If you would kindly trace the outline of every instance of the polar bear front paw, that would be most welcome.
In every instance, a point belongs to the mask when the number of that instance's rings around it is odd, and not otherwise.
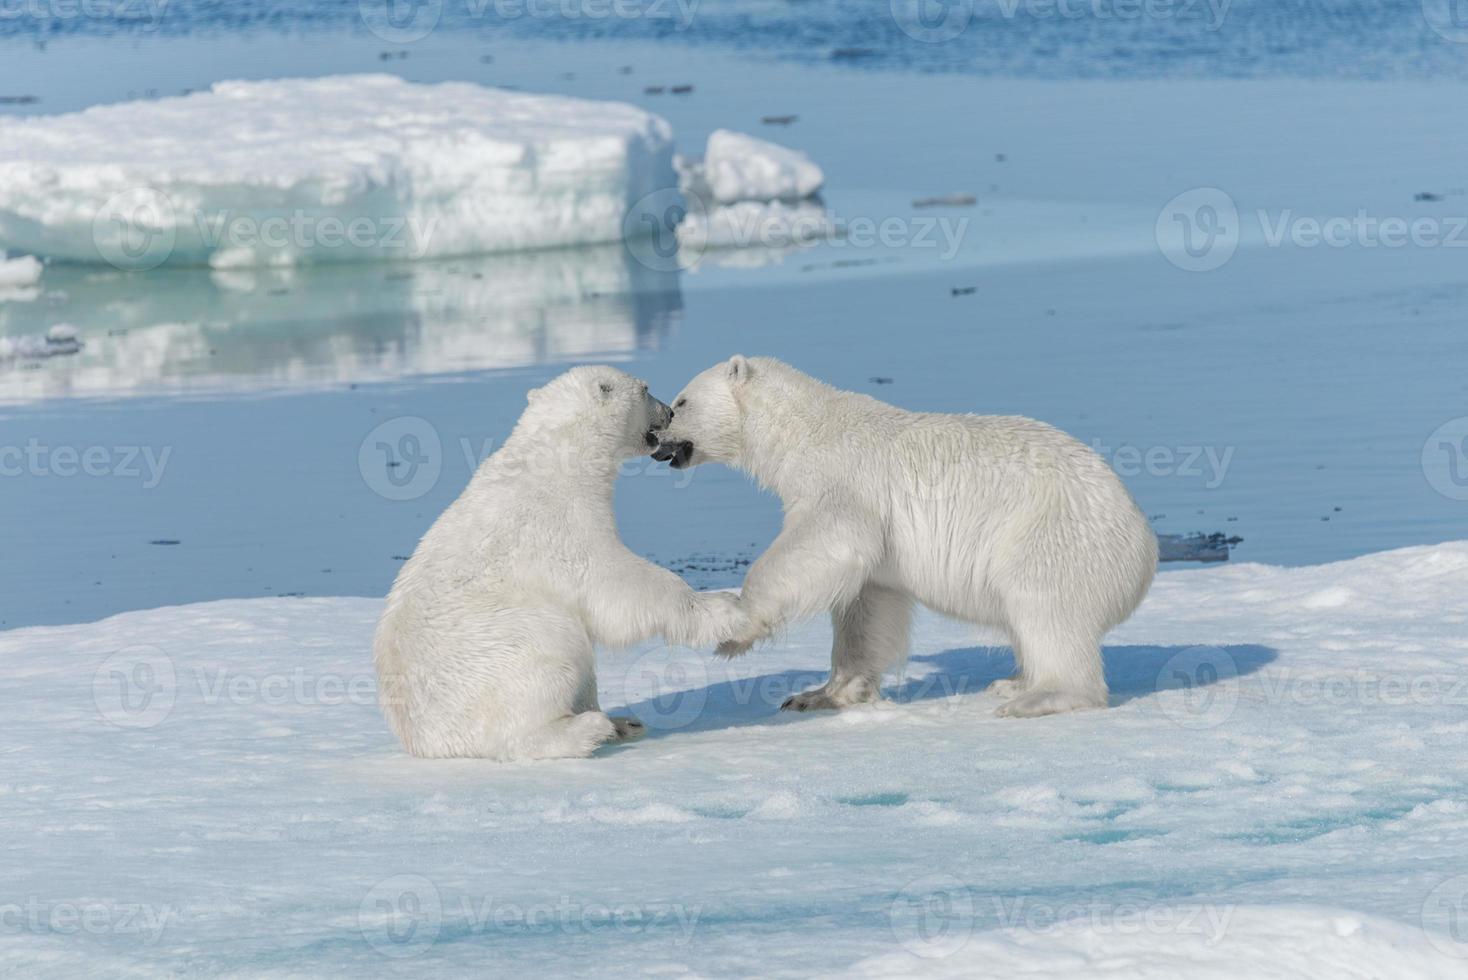
[[[724,645],[752,637],[755,631],[754,626],[737,596],[723,591],[697,594],[698,611],[703,620],[698,630],[709,642],[696,645]]]

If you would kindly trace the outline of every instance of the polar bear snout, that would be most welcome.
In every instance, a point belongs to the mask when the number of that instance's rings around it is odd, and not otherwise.
[[[657,458],[656,451],[660,445],[660,438],[659,433],[671,423],[674,413],[670,406],[649,395],[649,427],[644,434],[644,442],[648,449],[653,451],[654,458]]]
[[[655,460],[669,463],[675,469],[682,469],[689,465],[694,449],[693,442],[684,440],[672,440],[670,441],[660,441],[652,455]]]

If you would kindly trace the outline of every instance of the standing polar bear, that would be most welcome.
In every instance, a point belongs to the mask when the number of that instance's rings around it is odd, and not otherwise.
[[[633,555],[618,537],[613,514],[613,485],[621,462],[652,450],[654,429],[668,423],[670,408],[649,395],[646,384],[610,367],[577,367],[529,394],[527,408],[504,445],[480,466],[463,494],[436,520],[396,579],[378,626],[374,643],[381,704],[388,721],[409,752],[422,757],[485,757],[502,761],[587,756],[602,743],[640,735],[642,726],[634,720],[608,717],[598,706],[593,645],[627,646],[660,634],[673,644],[710,647],[748,629],[732,594],[697,594],[676,575]]]
[[[877,699],[882,671],[906,657],[912,603],[918,601],[941,613],[1007,631],[1019,670],[991,688],[1008,699],[998,714],[1030,717],[1107,705],[1100,649],[1102,634],[1131,615],[1148,591],[1157,563],[1156,537],[1121,482],[1094,450],[1050,426],[1028,418],[914,413],[826,385],[775,359],[735,357],[698,375],[678,396],[654,457],[680,468],[714,460],[744,471],[783,499],[785,515],[782,532],[746,575],[741,599],[750,629],[719,649],[727,655],[739,654],[789,620],[829,610],[833,619],[832,671],[825,685],[786,700],[787,710],[835,709]]]

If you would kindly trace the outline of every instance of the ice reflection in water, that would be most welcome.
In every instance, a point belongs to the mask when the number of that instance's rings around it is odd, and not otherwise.
[[[399,265],[362,265],[220,272],[203,269],[165,269],[133,274],[57,265],[46,271],[41,299],[0,303],[0,336],[42,335],[58,322],[75,325],[85,346],[75,355],[0,367],[0,403],[19,404],[60,397],[122,397],[157,394],[206,394],[319,388],[343,384],[598,358],[611,359],[660,346],[682,304],[677,272],[656,272],[633,262],[620,244]]]

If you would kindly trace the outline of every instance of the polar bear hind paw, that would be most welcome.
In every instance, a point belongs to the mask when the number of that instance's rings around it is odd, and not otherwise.
[[[1072,690],[1039,688],[1031,689],[1000,706],[995,713],[998,717],[1028,718],[1075,711],[1106,708],[1107,702],[1106,694]]]
[[[876,685],[860,683],[849,683],[836,690],[829,684],[791,696],[782,703],[781,710],[797,711],[838,710],[860,704],[873,702],[880,699],[880,690]]]
[[[615,722],[601,711],[587,711],[561,717],[544,726],[519,743],[506,757],[513,759],[548,759],[587,758],[604,743],[619,740]]]
[[[1005,699],[1016,698],[1025,691],[1027,686],[1024,680],[1019,674],[1009,677],[996,680],[986,688],[986,692]]]

